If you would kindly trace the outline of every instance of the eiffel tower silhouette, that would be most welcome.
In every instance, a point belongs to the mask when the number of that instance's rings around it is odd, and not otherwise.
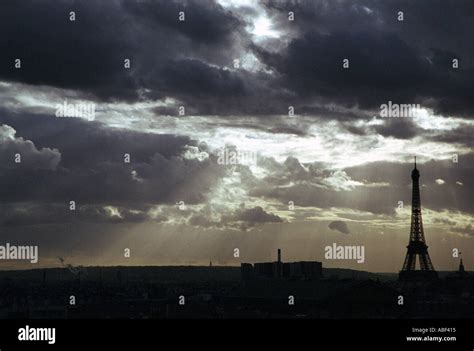
[[[415,159],[414,168],[411,174],[412,182],[413,180],[412,195],[412,206],[411,223],[409,243],[407,247],[407,252],[403,267],[399,274],[399,280],[429,280],[437,278],[437,272],[435,271],[428,252],[428,246],[426,245],[422,221],[421,206],[419,183],[420,174],[416,166],[416,156]],[[416,269],[417,256],[418,258],[419,266],[419,270]]]

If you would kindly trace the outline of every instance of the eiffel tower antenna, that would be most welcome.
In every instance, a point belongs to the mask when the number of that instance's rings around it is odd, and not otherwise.
[[[420,173],[416,167],[416,157],[415,155],[414,168],[411,174],[413,184],[412,189],[412,208],[410,232],[409,243],[407,247],[407,252],[403,266],[403,267],[399,274],[399,280],[418,280],[437,279],[437,273],[434,269],[428,251],[428,246],[426,245],[422,221],[421,206],[421,201],[419,183]],[[419,264],[419,269],[417,269],[417,257]]]

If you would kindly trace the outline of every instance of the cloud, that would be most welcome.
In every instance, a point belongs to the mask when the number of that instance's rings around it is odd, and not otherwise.
[[[337,191],[342,190],[351,190],[358,186],[363,186],[363,183],[352,180],[346,173],[345,171],[337,170],[332,172],[330,176],[322,180],[322,183]]]
[[[443,114],[455,114],[470,117],[473,106],[472,92],[468,88],[474,79],[474,68],[470,59],[474,50],[468,43],[468,32],[473,30],[472,15],[474,11],[474,5],[468,1],[455,1],[455,6],[450,6],[442,1],[418,1],[412,4],[402,0],[385,2],[367,0],[356,3],[320,0],[289,3],[265,2],[269,16],[277,20],[278,30],[289,33],[289,43],[284,49],[273,52],[259,48],[256,52],[266,64],[284,75],[284,82],[302,94],[316,95],[344,105],[357,105],[363,108],[376,107],[389,100],[401,103],[420,102]],[[291,10],[298,16],[294,22],[287,21],[287,14]],[[342,61],[345,57],[350,60],[350,68],[342,70]],[[400,9],[404,11],[405,21],[399,22],[396,15]],[[455,58],[464,63],[455,70],[452,65]],[[458,30],[449,25],[454,17],[456,21]],[[460,37],[460,41],[452,41],[453,37]],[[443,18],[439,19],[438,13],[444,13]],[[445,25],[449,30],[442,30]]]
[[[421,175],[420,182],[423,186],[421,190],[422,202],[423,206],[438,210],[446,209],[459,210],[469,213],[474,212],[474,208],[465,191],[469,191],[456,185],[456,181],[467,179],[473,170],[473,166],[474,154],[463,155],[459,163],[453,163],[451,159],[439,160],[430,159],[425,162],[419,158],[417,160],[417,166]],[[369,182],[374,182],[383,179],[390,184],[390,192],[401,199],[410,200],[411,192],[410,193],[411,181],[409,175],[413,166],[412,162],[403,163],[375,162],[361,166],[353,167],[346,169],[347,174],[354,180],[358,180],[365,179]],[[376,203],[382,200],[374,193],[372,198]],[[443,186],[438,186],[437,178],[445,182]],[[471,187],[467,183],[463,186]],[[380,174],[383,169],[383,176]]]
[[[131,206],[138,204],[153,204],[164,203],[173,204],[180,201],[190,204],[205,202],[207,194],[225,173],[225,169],[212,160],[187,159],[183,155],[189,145],[198,144],[189,138],[171,135],[143,133],[114,128],[108,128],[96,122],[89,122],[73,118],[59,118],[37,115],[29,115],[10,117],[5,115],[0,118],[15,126],[18,133],[32,139],[38,145],[50,145],[56,149],[44,149],[39,151],[32,147],[33,142],[26,142],[21,139],[11,141],[11,129],[2,129],[8,136],[2,144],[4,150],[21,151],[25,153],[24,163],[28,165],[34,161],[37,166],[29,170],[18,168],[7,168],[0,172],[1,193],[3,201],[28,202],[46,201],[66,203],[74,199],[79,205],[92,204]],[[125,162],[124,154],[130,154],[130,163]],[[57,149],[61,151],[61,162],[58,167],[59,155]]]
[[[421,134],[421,130],[416,125],[410,118],[389,118],[387,119],[383,119],[383,124],[375,126],[374,128],[376,132],[385,137],[392,137],[400,139],[410,139],[416,136]]]
[[[261,157],[258,165],[267,169],[267,175],[261,179],[246,175],[241,184],[248,184],[250,195],[257,198],[263,198],[269,200],[276,200],[285,205],[292,200],[297,206],[306,207],[331,208],[350,208],[377,214],[395,215],[399,200],[409,204],[411,200],[411,182],[410,175],[413,165],[411,160],[405,163],[395,162],[366,162],[361,165],[338,170],[333,170],[327,165],[321,163],[301,164],[297,158],[289,158],[283,163]],[[473,170],[473,154],[469,154],[462,157],[462,161],[456,164],[448,160],[432,160],[425,162],[419,161],[418,168],[421,174],[420,182],[423,186],[421,192],[423,207],[435,210],[449,210],[473,213],[474,208],[469,195],[472,185],[466,183],[461,187],[455,183],[462,179],[467,179]],[[442,186],[437,186],[436,179],[441,179],[446,183]]]
[[[140,206],[132,208],[121,206],[93,205],[80,205],[73,211],[70,210],[69,203],[50,203],[30,202],[28,203],[4,204],[1,206],[0,223],[4,226],[28,226],[49,224],[72,223],[82,222],[93,223],[136,223],[148,220],[158,222],[167,221],[165,216],[151,217],[149,213],[150,206]]]
[[[319,110],[325,117],[348,118],[329,109],[330,103],[369,111],[390,100],[399,103],[420,103],[445,114],[457,114],[469,117],[473,99],[471,86],[474,79],[474,66],[467,58],[474,56],[472,46],[466,44],[473,26],[469,16],[473,9],[472,4],[459,0],[454,7],[439,1],[427,4],[424,0],[410,5],[404,24],[396,22],[395,15],[399,9],[407,6],[403,0],[383,4],[367,0],[351,5],[345,2],[329,2],[322,0],[287,4],[267,3],[257,10],[242,6],[223,7],[215,1],[170,1],[142,2],[116,1],[106,3],[57,1],[47,0],[40,3],[29,0],[14,5],[7,1],[0,5],[0,29],[4,34],[0,40],[0,49],[8,54],[0,58],[0,80],[45,85],[72,90],[89,99],[120,101],[156,100],[173,98],[194,114],[227,116],[238,115],[268,116],[286,114],[290,105],[303,114],[316,114]],[[263,15],[281,35],[281,40],[258,40],[249,31]],[[414,132],[412,125],[394,122],[398,125],[380,129],[380,134],[408,139]],[[297,19],[290,24],[286,17],[289,9],[297,13]],[[453,31],[449,18],[454,18],[463,30]],[[14,19],[19,16],[26,20],[20,32]],[[452,58],[460,58],[461,65],[454,71],[452,67]],[[342,69],[343,58],[350,59],[350,69]],[[22,61],[22,69],[15,69],[14,62],[19,57]],[[76,11],[76,21],[71,22],[68,17],[71,10]],[[124,59],[131,59],[131,69],[124,68]],[[179,11],[185,12],[185,21],[178,21]],[[453,42],[447,33],[460,39]],[[243,65],[233,68],[236,59]],[[169,108],[156,111],[169,114]],[[408,21],[415,15],[419,21]],[[441,20],[437,13],[446,13]],[[450,30],[439,31],[444,26]]]
[[[332,230],[338,231],[343,234],[349,234],[350,232],[346,222],[341,221],[337,220],[339,221],[334,221],[329,224],[328,227],[329,228]]]
[[[434,141],[452,144],[457,144],[471,148],[474,148],[474,142],[472,136],[474,132],[474,125],[462,125],[461,127],[445,131],[441,133],[436,133],[430,136],[429,135],[429,139]]]
[[[453,226],[456,225],[456,222],[446,218],[439,218],[437,217],[433,219],[433,222],[436,223],[447,225]]]
[[[16,137],[16,130],[8,125],[0,125],[0,168],[3,167],[11,169],[32,169],[55,170],[57,167],[61,159],[61,154],[58,149],[44,148],[38,149],[32,141],[20,137]],[[15,161],[16,155],[19,155],[18,163]]]
[[[161,98],[177,92],[173,87],[162,84],[160,75],[168,76],[180,72],[179,67],[183,68],[183,72],[193,74],[192,68],[200,69],[200,73],[195,72],[194,78],[196,85],[199,80],[205,84],[206,73],[210,79],[217,73],[216,81],[207,87],[224,86],[226,78],[219,69],[211,69],[210,63],[221,66],[226,62],[231,63],[233,58],[225,57],[233,52],[234,43],[245,42],[245,36],[242,30],[244,23],[213,1],[145,2],[113,1],[101,4],[93,3],[45,0],[41,4],[28,0],[18,4],[3,2],[0,6],[0,29],[4,35],[0,39],[0,51],[9,53],[0,58],[0,79],[38,85],[46,85],[75,90],[87,97],[102,100],[113,100],[132,101]],[[25,19],[20,32],[17,23],[12,19],[19,16]],[[183,23],[178,20],[178,11],[185,11],[186,18]],[[69,21],[69,11],[75,11],[76,21]],[[20,70],[13,66],[17,57],[22,63]],[[130,59],[130,69],[124,67],[124,59]],[[200,60],[205,62],[200,66],[191,64]],[[233,36],[239,36],[240,40],[234,40]]]
[[[283,222],[279,216],[269,213],[265,212],[262,207],[258,206],[249,209],[239,210],[234,214],[232,219],[234,220],[247,222],[251,224],[261,223],[276,222]]]
[[[246,231],[253,227],[266,223],[280,223],[284,222],[282,218],[274,214],[266,212],[262,207],[258,206],[250,208],[246,208],[242,204],[240,209],[229,209],[221,208],[220,219],[214,219],[216,215],[210,208],[206,208],[193,214],[189,219],[188,223],[194,226],[222,228],[229,229],[238,229]]]
[[[157,76],[158,83],[171,94],[182,100],[208,98],[219,96],[223,98],[242,96],[245,93],[244,80],[238,73],[225,69],[213,67],[202,61],[194,59],[185,59],[181,60],[172,60],[166,63]]]
[[[469,224],[464,227],[452,227],[451,230],[452,232],[464,235],[470,236],[474,236],[474,227],[470,224]]]
[[[175,1],[171,2],[165,1],[146,2],[142,3],[136,2],[124,2],[124,10],[134,15],[139,22],[148,21],[151,28],[160,29],[164,27],[179,33],[196,42],[210,45],[221,44],[225,41],[231,39],[232,35],[241,30],[243,24],[240,19],[234,16],[232,12],[227,11],[214,1],[206,0],[198,1]],[[178,16],[180,12],[184,12],[184,21],[178,21]]]

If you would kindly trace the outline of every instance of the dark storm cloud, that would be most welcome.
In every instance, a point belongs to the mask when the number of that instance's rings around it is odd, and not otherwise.
[[[278,222],[282,222],[282,219],[278,216],[266,212],[259,206],[252,208],[238,211],[234,216],[234,220],[243,221],[251,223],[255,223]]]
[[[439,142],[443,142],[451,144],[457,144],[465,146],[470,148],[474,147],[474,126],[470,125],[466,125],[461,127],[446,131],[444,131],[441,133],[436,133],[430,136],[431,140]]]
[[[140,222],[151,219],[147,212],[147,206],[142,206],[135,208],[130,208],[119,206],[113,208],[95,205],[83,205],[79,207],[74,211],[70,211],[69,203],[58,204],[52,203],[23,203],[5,204],[1,205],[0,222],[3,226],[17,226],[68,223],[76,224],[78,222],[103,223],[115,223]],[[163,221],[166,219],[161,217],[157,221]]]
[[[220,228],[247,230],[258,225],[266,223],[282,223],[283,219],[276,215],[265,211],[262,207],[258,206],[251,208],[245,208],[243,205],[242,208],[226,211],[222,214],[220,220],[216,221],[211,220],[209,209],[205,209],[198,213],[193,214],[190,218],[188,222],[190,225],[203,227],[207,228],[211,227]]]
[[[30,114],[14,114],[0,109],[0,123],[10,125],[15,129],[18,136],[33,141],[37,147],[42,148],[50,147],[59,149],[62,154],[61,165],[66,168],[73,167],[82,167],[86,168],[107,161],[123,161],[123,154],[129,153],[133,161],[148,162],[157,152],[167,158],[180,155],[186,144],[192,143],[188,137],[163,134],[159,135],[148,133],[144,133],[127,130],[108,128],[96,122],[89,123],[80,118],[57,118],[52,116],[54,111],[50,115]]]
[[[421,130],[416,125],[410,118],[389,118],[384,120],[384,124],[375,126],[374,128],[377,133],[385,137],[393,137],[399,139],[410,139],[418,135],[422,134]]]
[[[89,204],[133,206],[137,204],[170,203],[181,201],[188,203],[200,203],[204,201],[208,192],[225,171],[215,163],[193,159],[186,159],[180,156],[187,146],[196,143],[186,137],[152,134],[107,128],[98,123],[86,122],[76,118],[59,118],[36,115],[11,117],[4,114],[0,119],[0,123],[7,123],[15,128],[19,137],[34,141],[37,147],[53,147],[61,152],[61,161],[54,170],[48,169],[25,169],[20,166],[6,168],[1,166],[0,179],[1,186],[0,194],[3,201],[10,202],[33,202],[40,201],[58,203],[67,203],[71,200],[76,201],[78,206]],[[130,154],[130,163],[124,163],[124,153]]]
[[[276,61],[276,65],[280,72],[284,73],[288,81],[297,92],[310,94],[319,91],[330,96],[338,96],[337,91],[343,89],[339,94],[343,95],[353,90],[355,86],[371,88],[382,88],[390,90],[399,88],[405,84],[415,84],[428,73],[424,69],[422,62],[416,56],[412,49],[397,37],[388,33],[356,32],[336,32],[325,34],[309,31],[299,38],[292,41],[283,56]],[[350,59],[350,69],[344,69],[341,62],[345,58]]]
[[[160,73],[150,78],[151,86],[158,87],[158,92],[162,86],[164,91],[179,100],[179,105],[186,106],[186,115],[243,116],[281,115],[288,114],[288,108],[291,104],[291,94],[284,89],[275,85],[272,77],[264,73],[255,73],[247,71],[217,67],[197,59],[180,59],[178,60],[169,60],[167,65],[162,67]],[[161,113],[168,114],[170,109],[157,109],[157,114]]]
[[[342,121],[341,125],[344,129],[353,134],[359,136],[369,136],[375,133],[385,137],[392,137],[398,139],[412,139],[416,137],[422,139],[439,143],[444,143],[454,145],[458,145],[462,147],[472,148],[474,144],[472,136],[474,132],[474,128],[471,124],[464,123],[452,129],[444,130],[426,130],[418,126],[415,122],[416,118],[379,118],[378,121],[383,123],[370,125],[366,124],[359,124],[359,121]]]
[[[284,77],[283,82],[302,94],[317,95],[344,105],[358,105],[364,108],[376,107],[388,100],[408,103],[415,101],[434,108],[441,113],[456,113],[469,116],[472,109],[473,93],[471,88],[474,80],[474,50],[470,36],[474,29],[474,4],[469,1],[456,1],[452,4],[441,1],[340,1],[320,1],[282,2],[266,2],[269,15],[278,21],[281,30],[292,32],[294,38],[285,50],[275,53],[264,52],[261,48],[256,51],[268,65],[277,69]],[[342,61],[345,57],[350,60],[350,69],[342,70]],[[456,71],[452,67],[452,58],[458,58],[461,64]],[[295,12],[295,22],[287,21],[287,14],[290,10]],[[405,20],[401,23],[397,19],[398,11],[404,11]]]
[[[331,221],[333,222],[329,223],[328,228],[332,230],[338,231],[343,234],[349,234],[350,232],[346,222],[338,220],[339,221]]]
[[[184,35],[190,39],[197,42],[211,45],[220,44],[227,40],[231,40],[232,35],[240,31],[243,24],[241,20],[235,17],[232,13],[224,11],[218,4],[211,0],[187,1],[142,1],[138,2],[126,1],[123,4],[124,10],[136,16],[138,21],[148,21],[152,28],[159,29],[166,27]],[[181,22],[176,20],[179,12],[184,12],[185,20]]]
[[[232,216],[224,218],[224,222],[226,222],[228,226],[238,226],[239,229],[243,230],[247,230],[260,224],[267,223],[282,223],[283,221],[279,216],[269,213],[263,210],[262,207],[258,206],[250,209],[244,209],[236,211]]]
[[[193,114],[228,115],[252,114],[257,115],[285,114],[290,105],[302,114],[316,114],[314,102],[319,99],[321,113],[331,118],[352,118],[329,111],[324,105],[331,102],[341,105],[371,110],[390,100],[396,103],[420,103],[442,113],[469,116],[473,106],[474,54],[470,36],[474,28],[472,2],[458,0],[453,4],[440,1],[386,1],[337,2],[331,1],[265,2],[267,14],[281,32],[282,39],[255,44],[245,29],[257,14],[246,8],[233,8],[229,11],[212,1],[112,1],[108,2],[28,1],[16,2],[7,0],[0,5],[0,48],[3,54],[0,59],[0,79],[72,89],[90,98],[131,101],[174,97]],[[274,73],[233,68],[234,59],[241,59],[251,51]],[[288,10],[295,11],[295,22],[287,21]],[[398,10],[405,11],[405,21],[397,22]],[[350,69],[343,69],[341,61],[346,58],[350,60]],[[15,58],[22,59],[22,69],[14,69]],[[459,69],[452,69],[452,58],[460,59]],[[69,11],[76,11],[76,22],[69,22]],[[185,22],[178,21],[178,11],[185,11]],[[123,65],[126,58],[131,59],[131,69],[125,69]]]
[[[432,56],[425,57],[414,48],[391,32],[374,32],[363,30],[348,32],[337,31],[328,34],[309,31],[292,41],[284,52],[272,54],[273,58],[266,61],[282,74],[279,84],[289,86],[301,96],[311,97],[318,96],[328,101],[349,107],[358,106],[365,109],[373,109],[388,101],[399,103],[419,103],[447,113],[449,106],[456,112],[463,112],[462,108],[470,108],[472,91],[468,88],[474,80],[474,71],[470,68],[451,69],[449,65],[441,68],[429,61]],[[350,66],[347,70],[343,68],[343,59],[348,59]],[[266,56],[259,55],[264,61]]]
[[[372,118],[375,114],[379,113],[379,110],[364,111],[360,110],[352,110],[342,109],[338,106],[333,104],[327,105],[306,105],[302,105],[297,107],[295,113],[299,115],[320,116],[322,117],[335,119],[343,121],[350,121],[362,119]]]
[[[114,1],[104,2],[76,2],[47,0],[40,3],[33,1],[4,1],[0,6],[0,49],[4,54],[0,59],[0,78],[4,80],[47,85],[72,89],[87,94],[91,93],[100,99],[135,100],[146,98],[159,98],[174,93],[172,88],[169,92],[166,85],[159,84],[159,75],[179,73],[181,67],[185,73],[195,73],[189,81],[199,83],[198,74],[204,83],[209,75],[217,80],[210,87],[223,86],[228,77],[218,69],[214,71],[208,63],[231,64],[234,58],[232,46],[234,42],[231,37],[242,32],[242,22],[213,1],[151,2]],[[185,22],[178,22],[178,13],[181,9],[186,12]],[[22,60],[22,69],[15,69],[14,61],[17,57]],[[206,61],[199,66],[187,58],[196,58]],[[125,69],[123,61],[127,58],[131,60],[131,69]],[[77,14],[74,22],[68,21],[70,10]],[[240,40],[245,41],[245,35],[240,35]],[[197,68],[200,72],[188,71]]]
[[[132,39],[133,30],[130,22],[126,20],[126,14],[119,9],[118,2],[78,2],[48,0],[40,2],[32,1],[7,1],[0,3],[0,50],[3,54],[0,59],[0,76],[1,80],[16,81],[37,85],[41,84],[73,89],[86,92],[91,92],[102,97],[113,97],[119,99],[136,99],[138,95],[138,84],[128,71],[123,69],[123,60],[140,50],[137,42]],[[76,22],[69,21],[69,11],[76,11]],[[13,64],[16,58],[21,59],[21,69],[16,69]]]
[[[192,60],[187,59],[185,60],[176,60],[168,62],[162,69],[158,75],[159,83],[171,94],[185,99],[188,94],[194,98],[199,99],[203,97],[217,96],[219,95],[223,97],[241,96],[244,92],[244,80],[234,72],[209,66],[203,62],[194,59]]]

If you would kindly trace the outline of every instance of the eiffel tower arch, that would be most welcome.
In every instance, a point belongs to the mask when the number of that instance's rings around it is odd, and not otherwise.
[[[421,209],[421,203],[419,183],[420,174],[416,166],[416,156],[413,170],[411,176],[413,182],[412,191],[412,208],[410,234],[409,243],[407,247],[407,252],[402,269],[399,273],[399,280],[429,280],[437,278],[437,273],[434,268],[428,252],[428,246],[426,245],[423,227]],[[417,261],[418,265],[419,269],[417,269]]]

